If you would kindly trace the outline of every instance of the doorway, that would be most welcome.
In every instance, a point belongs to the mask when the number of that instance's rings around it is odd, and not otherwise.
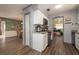
[[[57,35],[58,36],[64,37],[64,17],[60,16],[56,17],[54,17],[53,20],[53,37],[54,39]]]

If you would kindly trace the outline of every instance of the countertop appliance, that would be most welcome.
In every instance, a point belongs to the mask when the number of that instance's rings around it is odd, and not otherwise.
[[[42,28],[40,24],[35,24],[34,27],[34,32],[41,32],[42,30]]]
[[[34,32],[46,32],[48,30],[48,26],[37,24],[35,25],[34,26]]]
[[[43,24],[35,24],[34,27],[34,31],[37,32],[44,32],[48,31],[48,20],[44,18],[43,19]]]

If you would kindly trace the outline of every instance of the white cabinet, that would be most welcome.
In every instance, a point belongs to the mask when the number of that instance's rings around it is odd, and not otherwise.
[[[79,25],[79,12],[77,15],[77,22]]]
[[[43,20],[42,17],[43,17],[41,12],[39,11],[35,11],[34,14],[34,24],[43,24]]]
[[[79,50],[79,34],[76,33],[75,36],[75,45],[78,50]]]
[[[37,50],[37,51],[41,52],[45,49],[48,44],[48,37],[47,33],[33,33],[33,49]]]
[[[43,51],[45,49],[48,44],[48,34],[47,33],[43,35]]]
[[[34,13],[34,20],[33,24],[43,24],[43,18],[46,18],[48,20],[46,16],[41,12],[39,10],[35,10]]]

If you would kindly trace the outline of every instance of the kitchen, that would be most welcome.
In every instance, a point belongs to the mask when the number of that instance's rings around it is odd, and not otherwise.
[[[32,39],[29,40],[28,38],[28,42],[26,39],[27,43],[29,42],[29,44],[25,44],[36,50],[40,52],[44,51],[45,49],[48,45],[49,44],[51,43],[48,41],[48,35],[50,37],[48,34],[48,28],[49,24],[48,23],[49,19],[40,11],[38,10],[34,10],[33,13],[33,17],[32,21],[33,21],[32,23],[30,19],[30,21],[32,24],[32,30],[33,28],[32,33]],[[29,27],[28,31],[30,29]],[[39,21],[38,22],[38,20],[39,20]],[[27,25],[27,27],[28,27],[28,26]],[[31,34],[30,33],[30,35],[31,35]],[[50,40],[51,40],[51,39],[50,38]]]
[[[47,48],[48,42],[48,18],[46,18],[46,16],[38,10],[37,11],[36,9],[35,14],[36,15],[34,21],[34,26],[33,39],[33,48],[41,52],[44,50],[45,50],[46,46]],[[37,19],[40,19],[41,17],[41,20],[36,22]],[[37,17],[39,18],[36,18]]]
[[[24,5],[26,6],[23,10],[23,6],[22,9],[20,9],[22,12],[22,18],[21,22],[15,23],[17,22],[12,19],[4,18],[5,17],[0,17],[0,27],[3,29],[0,29],[0,36],[1,34],[0,39],[1,39],[0,42],[0,48],[2,48],[2,39],[2,35],[5,29],[5,24],[6,26],[6,37],[15,36],[17,36],[18,37],[19,41],[17,40],[16,42],[18,45],[17,50],[18,50],[17,52],[13,51],[14,50],[16,50],[16,46],[15,41],[17,38],[16,37],[14,38],[9,38],[10,41],[10,39],[12,40],[14,39],[14,42],[13,41],[12,41],[9,43],[4,44],[7,46],[7,45],[12,45],[11,47],[9,46],[8,51],[6,50],[2,51],[3,49],[0,50],[0,52],[5,53],[3,54],[8,54],[10,53],[6,53],[8,52],[12,52],[11,55],[13,52],[13,54],[17,53],[15,54],[34,54],[32,55],[37,54],[35,55],[42,54],[47,55],[52,54],[50,55],[60,54],[58,55],[65,54],[72,54],[76,55],[74,54],[79,54],[78,52],[79,48],[79,29],[78,31],[79,27],[79,9],[78,7],[79,5],[73,4],[72,5],[66,4],[62,5],[56,4],[57,5],[51,4],[30,4],[28,5]],[[12,6],[14,6],[16,10],[17,9],[19,8],[16,8],[21,5],[17,5],[19,6],[15,7],[15,5],[8,5],[11,6],[9,7],[6,5],[0,5],[2,8],[0,9],[9,9],[11,7],[13,8],[14,9]],[[22,26],[23,24],[23,40],[21,40],[19,39],[22,39],[22,27],[19,26]],[[14,47],[13,46],[13,44],[15,48],[12,51],[9,50],[9,49]],[[54,20],[56,20],[55,23],[57,24],[54,24]],[[18,35],[14,34],[17,32]],[[17,12],[18,11],[13,10],[13,11]],[[59,24],[59,23],[63,23],[64,24]],[[56,6],[60,6],[60,8],[58,7]],[[64,20],[64,22],[62,21],[60,20]],[[9,8],[7,8],[4,7],[8,7]],[[2,21],[6,20],[5,21],[5,22]],[[17,24],[18,26],[15,25]],[[56,30],[54,29],[57,28]],[[23,19],[23,23],[22,21]],[[16,28],[16,32],[15,30]],[[21,36],[20,34],[21,32]],[[4,52],[6,51],[7,51],[7,52]],[[56,35],[58,36],[55,36]]]
[[[24,27],[24,34],[25,34],[23,38],[24,38],[24,41],[23,42],[25,46],[27,45],[28,46],[35,50],[40,51],[38,52],[43,52],[46,48],[46,47],[51,44],[48,43],[51,43],[53,39],[52,30],[53,30],[52,25],[51,21],[52,22],[53,15],[54,17],[59,16],[63,16],[64,18],[64,32],[63,35],[64,33],[63,42],[65,43],[72,44],[72,38],[71,31],[77,28],[73,28],[77,26],[75,25],[77,21],[75,20],[77,20],[76,17],[77,14],[75,9],[74,8],[77,8],[75,6],[77,5],[72,5],[70,6],[74,7],[73,10],[72,8],[64,12],[63,12],[56,14],[53,12],[54,11],[56,10],[53,10],[52,12],[53,14],[49,17],[50,18],[46,17],[48,13],[46,10],[48,9],[49,5],[30,5],[29,7],[24,10],[24,16],[28,15],[28,17],[24,17],[23,23],[24,21],[24,25],[23,29]],[[75,39],[76,41],[75,41],[75,45],[77,45],[76,48],[78,47],[78,41]],[[65,5],[66,9],[69,5]],[[46,7],[44,10],[43,8],[46,6]],[[44,13],[45,10],[46,13]],[[26,30],[27,28],[27,31],[25,31]],[[52,6],[51,4],[50,6]],[[64,8],[63,10],[65,10]],[[28,21],[29,19],[29,23]],[[30,26],[27,26],[28,25]],[[76,42],[77,41],[77,43]]]

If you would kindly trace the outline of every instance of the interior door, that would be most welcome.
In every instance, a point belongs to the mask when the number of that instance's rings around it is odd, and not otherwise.
[[[69,21],[65,21],[64,24],[64,42],[68,43],[72,43],[71,38],[71,33],[72,25]]]

